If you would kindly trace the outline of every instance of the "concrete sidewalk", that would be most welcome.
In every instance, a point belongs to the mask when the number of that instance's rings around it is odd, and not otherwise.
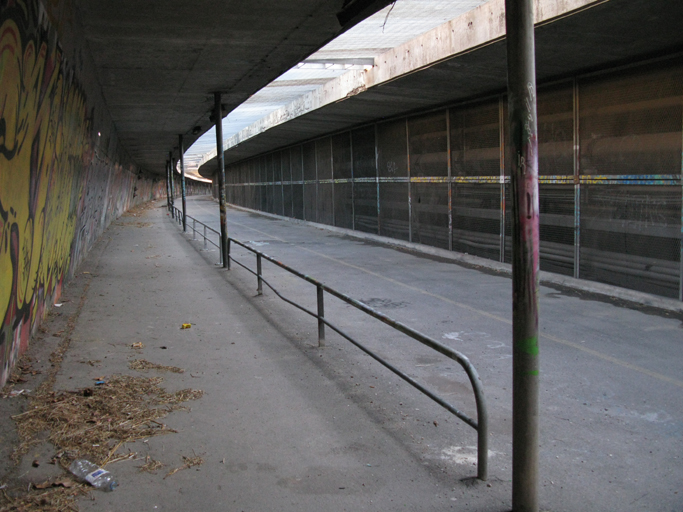
[[[508,277],[435,260],[308,226],[233,210],[229,212],[231,236],[247,241],[281,260],[466,353],[475,364],[485,384],[491,419],[489,483],[473,481],[476,433],[329,330],[326,349],[317,348],[317,322],[279,300],[271,291],[256,297],[256,279],[241,268],[226,271],[216,265],[217,251],[205,251],[158,207],[122,217],[108,231],[81,268],[62,311],[74,318],[70,346],[56,379],[55,389],[76,389],[92,385],[95,378],[121,374],[163,376],[167,389],[200,388],[205,396],[163,420],[178,433],[126,445],[140,458],[108,465],[121,484],[113,493],[94,492],[79,502],[81,511],[204,510],[266,511],[339,510],[449,510],[504,511],[511,509],[510,438],[510,285]],[[681,319],[663,311],[629,309],[585,295],[542,288],[541,504],[543,510],[592,511],[682,510],[683,447]],[[451,362],[423,348],[343,304],[328,299],[325,315],[474,416],[473,397],[463,371]],[[282,292],[314,309],[315,289],[267,264],[263,272]],[[209,200],[190,198],[187,213],[217,226],[217,206]],[[130,371],[128,362],[138,358],[185,369],[183,374]],[[169,469],[182,465],[182,457],[198,455],[206,462],[163,479]],[[140,473],[137,468],[146,455],[165,463],[157,474]],[[22,481],[34,481],[39,468],[30,468],[31,453],[22,466]],[[253,266],[253,257],[233,245],[233,255]],[[141,351],[130,347],[136,341],[145,344]],[[79,311],[79,292],[85,298]]]

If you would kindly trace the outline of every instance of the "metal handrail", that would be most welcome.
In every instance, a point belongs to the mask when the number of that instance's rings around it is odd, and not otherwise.
[[[207,249],[207,243],[209,243],[218,249],[219,249],[219,264],[222,264],[222,254],[220,254],[220,232],[186,214],[186,220],[192,220],[192,229],[193,235],[192,240],[197,240],[196,235],[197,231],[195,225],[199,224],[204,228],[202,237],[203,239],[204,249]],[[182,216],[182,211],[174,206],[170,206],[171,214],[176,222],[180,225],[183,225]],[[208,230],[219,237],[219,242],[215,242],[206,235]]]
[[[321,347],[325,345],[325,329],[326,325],[384,366],[477,431],[478,447],[477,479],[486,480],[488,471],[488,416],[482,382],[475,368],[465,355],[425,335],[328,286],[323,283],[288,266],[272,257],[233,238],[228,238],[229,242],[235,243],[256,255],[257,270],[255,271],[230,256],[228,244],[228,260],[235,263],[257,277],[257,294],[262,295],[262,283],[266,284],[279,298],[318,320],[318,340]],[[324,317],[324,291],[329,294],[375,318],[460,364],[467,374],[474,392],[477,412],[477,420],[473,419],[366,347]],[[262,276],[262,258],[300,278],[316,286],[318,312],[314,312],[285,297]],[[193,239],[195,239],[195,227],[197,223],[204,226],[204,244],[206,248],[206,229],[220,236],[219,232],[190,216],[185,217],[193,221]],[[177,208],[171,207],[178,211],[178,216],[183,216]],[[220,246],[210,241],[214,246]]]

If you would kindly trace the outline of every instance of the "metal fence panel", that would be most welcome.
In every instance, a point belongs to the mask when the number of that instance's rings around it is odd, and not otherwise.
[[[363,178],[374,178],[377,176],[375,154],[375,131],[374,126],[369,126],[352,131],[353,172],[354,179]]]
[[[580,168],[582,174],[595,175],[656,174],[681,174],[681,130],[683,83],[683,67],[679,63],[652,69],[648,67],[637,70],[628,70],[607,76],[579,80],[580,101],[579,105],[580,151]]]
[[[574,114],[573,83],[570,82],[540,89],[537,99],[538,127],[539,176],[570,176],[574,174],[574,155],[573,151],[574,139]]]
[[[260,204],[259,209],[262,211],[268,211],[267,204],[267,195],[268,197],[266,182],[267,184],[267,167],[266,156],[262,156],[258,158],[259,172],[259,192]]]
[[[448,151],[446,110],[436,112],[408,119],[410,146],[410,177],[427,177],[448,176]]]
[[[303,184],[302,151],[302,146],[296,146],[290,149],[290,160],[292,172],[292,181],[295,182],[292,186],[293,216],[298,219],[304,219],[304,188]]]
[[[377,234],[378,230],[377,199],[377,183],[363,183],[354,183],[354,216],[355,228],[360,231]]]
[[[330,181],[332,178],[332,150],[330,137],[326,137],[315,142],[316,152],[317,178],[319,182],[317,192],[317,222],[330,225],[334,225],[334,192],[333,185]],[[326,183],[319,183],[322,181],[329,181]]]
[[[371,126],[352,131],[352,141],[354,188],[354,221],[356,230],[378,234],[378,212],[377,197],[375,139],[375,126]],[[358,179],[373,179],[373,182],[359,182]]]
[[[377,131],[378,162],[380,217],[380,235],[409,241],[409,215],[408,202],[409,186],[406,180],[408,176],[407,155],[406,123],[404,119],[379,124]],[[404,179],[402,183],[390,182],[398,179]]]
[[[283,215],[283,201],[282,178],[282,171],[281,152],[275,152],[273,155],[273,183],[272,194],[273,198],[272,203],[272,213],[279,215]]]
[[[380,213],[380,235],[407,241],[409,240],[409,212],[408,205],[409,183],[379,183]]]
[[[292,177],[290,163],[290,150],[287,149],[281,152],[281,170],[283,186],[282,196],[283,206],[283,215],[290,218],[294,216],[293,212],[292,195],[292,184],[291,186]]]
[[[305,182],[304,187],[304,219],[308,221],[317,222],[317,200],[316,165],[315,142],[310,142],[303,145],[303,174]]]
[[[539,199],[540,217],[539,221],[540,251],[540,266],[541,270],[572,276],[574,272],[574,221],[575,209],[573,184],[566,185],[540,184],[539,189]]]
[[[670,297],[677,298],[679,293],[680,251],[681,186],[595,185],[581,188],[581,231],[580,276],[584,278]]]
[[[495,176],[500,174],[500,143],[499,102],[497,98],[482,103],[450,109],[450,127],[452,176]]]
[[[408,176],[407,163],[407,151],[406,128],[405,120],[401,120],[378,124],[377,129],[378,163],[378,176],[381,178],[404,178]]]
[[[453,250],[491,259],[498,260],[500,256],[500,186],[496,184],[458,184],[453,185],[452,200]]]
[[[449,242],[448,203],[448,185],[444,183],[411,183],[412,207],[412,242],[448,249]]]
[[[353,223],[352,184],[349,182],[341,182],[337,180],[349,180],[352,178],[351,165],[351,143],[349,133],[347,132],[332,137],[333,176],[335,180],[334,191],[334,208],[335,226],[352,229]]]

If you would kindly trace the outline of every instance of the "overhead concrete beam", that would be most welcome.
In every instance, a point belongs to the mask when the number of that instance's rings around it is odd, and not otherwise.
[[[430,57],[424,50],[413,50],[411,59],[399,59],[401,46],[377,58],[378,66],[345,86],[338,80],[325,85],[322,91],[315,91],[316,98],[330,97],[329,102],[293,118],[290,112],[301,111],[301,105],[319,105],[320,101],[312,98],[299,100],[295,108],[285,107],[227,142],[230,147],[224,156],[228,164],[299,142],[389,117],[401,116],[466,100],[504,92],[506,85],[506,62],[504,38],[498,21],[502,13],[502,2],[494,0],[408,43],[423,48],[428,40],[436,39],[440,34],[466,31],[470,21],[480,23],[489,28],[459,39],[461,46],[451,46],[449,51],[433,52]],[[570,0],[562,1],[536,0],[537,76],[540,83],[664,55],[671,55],[683,51],[683,33],[678,20],[683,19],[683,3],[672,3],[667,0],[616,0],[600,1]],[[205,164],[199,169],[200,175],[211,178],[214,167]],[[385,71],[383,60],[390,62],[395,59],[394,73]]]
[[[374,59],[374,66],[368,70],[353,70],[329,81],[319,88],[276,110],[224,141],[226,151],[273,128],[328,105],[345,100],[375,87],[434,65],[440,62],[502,40],[505,36],[505,9],[504,0],[492,0],[408,42],[388,51]],[[543,24],[605,0],[535,0],[535,24]],[[203,157],[203,164],[217,157],[214,149]],[[199,174],[209,177],[213,172],[208,170]]]
[[[367,88],[419,70],[468,51],[472,51],[482,46],[496,42],[505,37],[505,0],[490,0],[490,1],[416,38],[385,53],[377,58]],[[605,0],[534,0],[535,25],[552,21],[556,18],[569,15],[576,11],[604,1]]]

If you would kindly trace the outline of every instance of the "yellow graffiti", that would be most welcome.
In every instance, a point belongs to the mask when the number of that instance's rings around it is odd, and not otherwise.
[[[89,154],[89,130],[85,97],[79,88],[65,80],[62,68],[62,55],[55,47],[51,52],[45,42],[36,43],[33,39],[22,40],[21,31],[12,19],[4,21],[0,29],[0,216],[0,314],[4,314],[4,324],[13,313],[21,312],[33,326],[37,309],[32,305],[37,291],[42,289],[46,296],[50,296],[68,267],[77,219],[77,208],[83,188],[81,180],[84,156]]]

